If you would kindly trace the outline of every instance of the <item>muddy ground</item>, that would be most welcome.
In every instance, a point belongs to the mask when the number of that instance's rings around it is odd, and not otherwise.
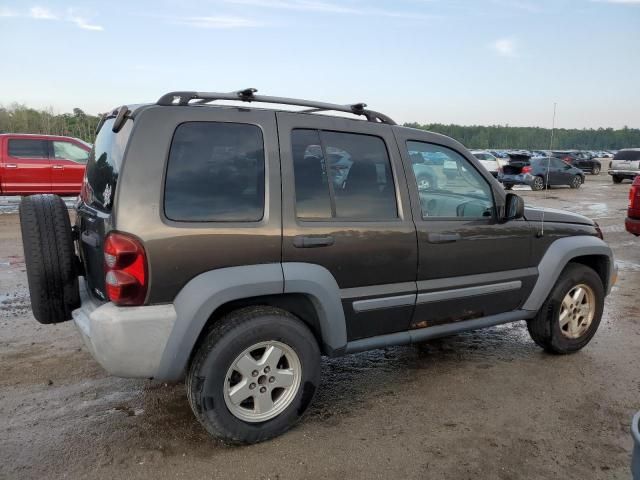
[[[582,189],[555,188],[546,192],[520,191],[528,203],[568,209],[597,218],[616,254],[620,268],[620,280],[608,299],[600,330],[589,346],[573,356],[547,356],[530,341],[523,322],[456,336],[418,346],[390,348],[323,362],[323,382],[317,398],[303,422],[279,439],[251,447],[226,447],[210,440],[191,414],[182,384],[168,385],[151,381],[120,379],[108,376],[86,351],[71,322],[53,326],[36,324],[30,313],[18,220],[5,198],[0,221],[0,478],[222,478],[227,479],[372,478],[515,478],[628,479],[631,444],[629,426],[632,414],[640,408],[640,302],[640,241],[623,230],[629,184],[613,185],[606,174],[590,177]]]

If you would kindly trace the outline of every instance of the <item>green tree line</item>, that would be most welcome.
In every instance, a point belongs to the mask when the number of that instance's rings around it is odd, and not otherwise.
[[[449,136],[459,141],[469,148],[480,149],[495,148],[493,149],[513,148],[548,150],[550,146],[551,136],[551,129],[536,127],[515,127],[495,125],[491,126],[468,126],[437,124],[431,124],[421,125],[417,123],[404,123],[409,127],[427,130]],[[640,129],[625,127],[621,129],[606,128],[590,129],[555,129],[552,149],[603,150],[640,147]]]
[[[19,104],[13,104],[8,107],[0,106],[0,133],[26,133],[59,135],[79,138],[87,142],[94,143],[95,130],[99,120],[99,116],[89,115],[79,108],[74,108],[72,113],[55,114],[53,109],[43,110],[38,110]]]
[[[38,110],[19,104],[13,104],[7,107],[0,106],[0,133],[35,133],[71,136],[93,143],[99,116],[87,114],[80,108],[74,108],[72,113],[56,114],[51,108],[47,110]],[[441,133],[456,139],[468,147],[481,149],[497,148],[549,149],[551,134],[550,129],[535,127],[514,127],[497,125],[489,126],[464,126],[458,125],[405,123],[405,126]],[[555,129],[553,148],[562,149],[603,150],[631,147],[640,147],[640,129],[625,127],[621,129],[606,128],[592,129]]]

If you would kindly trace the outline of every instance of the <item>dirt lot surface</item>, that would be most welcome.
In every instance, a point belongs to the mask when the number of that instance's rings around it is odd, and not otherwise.
[[[587,349],[570,356],[545,355],[529,338],[523,322],[456,336],[419,346],[390,348],[323,362],[323,382],[315,402],[302,424],[278,439],[251,447],[227,447],[210,440],[191,414],[182,384],[168,385],[151,381],[120,379],[108,376],[86,351],[71,322],[53,326],[39,325],[31,317],[17,216],[6,201],[0,219],[0,478],[222,478],[227,479],[372,478],[514,478],[629,479],[631,442],[629,428],[632,414],[640,408],[640,301],[640,241],[623,230],[629,184],[613,185],[606,173],[596,177],[588,176],[583,189],[554,188],[546,192],[520,191],[527,203],[566,209],[597,218],[618,258],[620,279],[607,301],[600,330]]]

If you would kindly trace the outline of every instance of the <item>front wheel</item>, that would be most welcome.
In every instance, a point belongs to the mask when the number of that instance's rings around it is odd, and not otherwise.
[[[503,184],[505,190],[512,190],[513,188],[513,184]]]
[[[622,182],[623,178],[623,177],[616,175],[612,175],[612,180],[614,184],[620,184]]]
[[[575,175],[572,179],[569,186],[571,187],[569,188],[575,189],[580,188],[580,187],[582,184],[582,179],[580,175]]]
[[[601,170],[599,166],[597,166],[597,165],[593,167],[591,172],[593,176],[594,175],[599,175]]]
[[[196,417],[205,428],[209,434],[228,443],[243,444],[257,443],[284,433],[296,423],[310,405],[319,382],[320,372],[320,352],[313,334],[302,321],[285,311],[271,307],[259,306],[236,310],[217,321],[198,349],[190,365],[186,382],[188,399]]]
[[[601,320],[604,304],[604,288],[601,279],[594,270],[581,264],[569,263],[562,273],[547,299],[536,316],[527,323],[529,333],[534,342],[549,352],[559,354],[573,353],[583,348],[593,338]]]

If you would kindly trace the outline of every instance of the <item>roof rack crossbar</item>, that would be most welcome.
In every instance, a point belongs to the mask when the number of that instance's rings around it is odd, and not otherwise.
[[[208,92],[180,91],[170,92],[162,96],[157,102],[158,105],[171,106],[202,105],[217,100],[223,100],[279,104],[296,106],[309,107],[308,109],[301,111],[308,113],[322,111],[337,111],[355,114],[365,116],[369,122],[379,122],[391,125],[397,124],[389,117],[381,113],[366,109],[366,104],[360,103],[349,105],[332,104],[330,103],[282,97],[255,95],[257,90],[253,88],[246,89],[227,93]]]

